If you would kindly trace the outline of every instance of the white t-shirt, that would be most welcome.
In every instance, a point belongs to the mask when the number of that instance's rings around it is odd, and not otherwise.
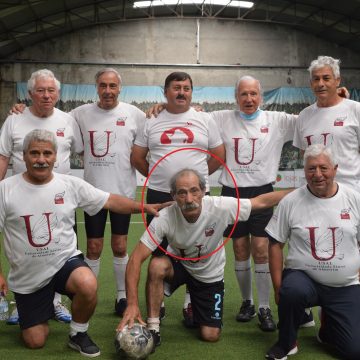
[[[207,283],[215,282],[222,280],[224,276],[225,256],[225,251],[223,246],[223,233],[227,226],[235,222],[238,204],[237,199],[230,197],[222,197],[204,196],[202,203],[202,210],[200,216],[195,223],[191,223],[187,222],[177,204],[171,206],[160,211],[160,216],[153,219],[149,226],[149,230],[158,244],[153,241],[147,231],[143,235],[140,240],[146,246],[153,252],[161,242],[164,237],[168,239],[169,246],[166,251],[179,257],[192,259],[206,256],[199,260],[181,260],[184,267],[195,279]],[[246,221],[249,217],[251,210],[251,203],[249,199],[241,199],[240,204],[239,221]],[[206,257],[219,247],[222,247],[213,254]]]
[[[126,196],[131,198],[135,198],[136,186],[136,175],[135,170],[130,163],[130,157],[131,151],[137,130],[140,128],[145,120],[145,114],[140,110],[134,106],[129,104],[120,102],[116,107],[110,110],[101,109],[97,104],[85,104],[73,110],[71,114],[76,120],[81,130],[84,143],[84,179],[96,187],[109,192]]]
[[[240,112],[236,110],[224,110],[210,113],[219,127],[221,136],[226,148],[226,164],[234,177],[237,184],[236,187],[243,187],[260,186],[275,182],[279,164],[282,148],[284,143],[293,139],[295,123],[297,118],[297,115],[289,115],[284,112],[266,111],[261,111],[258,117],[253,120],[248,120],[241,118]],[[231,177],[227,170],[223,167],[219,182],[223,185],[234,188],[235,186]]]
[[[360,192],[360,103],[347,99],[343,99],[339,104],[329,107],[318,107],[316,103],[306,108],[299,114],[299,118],[295,125],[294,146],[304,150],[311,144],[320,143],[331,147],[338,163],[338,168],[336,178],[339,182],[350,185]]]
[[[82,208],[91,215],[97,214],[108,200],[109,194],[95,188],[83,180],[72,176],[53,173],[54,177],[49,183],[42,185],[33,185],[24,180],[22,173],[5,179],[0,182],[0,229],[4,236],[4,245],[5,253],[10,265],[10,270],[8,276],[8,283],[10,290],[23,294],[32,293],[45,286],[70,257],[82,253],[77,248],[77,238],[73,229],[75,210],[78,207]]]
[[[208,178],[207,153],[195,149],[185,150],[180,150],[187,148],[195,148],[206,150],[214,148],[221,145],[222,143],[218,128],[214,121],[208,113],[198,112],[191,108],[184,113],[178,114],[172,114],[165,110],[161,112],[157,118],[153,118],[146,120],[144,126],[135,139],[135,144],[141,147],[148,148],[150,153],[149,170],[151,173],[148,184],[151,189],[164,192],[170,192],[169,182],[172,176],[177,172],[184,168],[188,168],[195,169],[204,176],[207,183],[207,190],[209,189],[208,184]],[[169,155],[172,151],[176,152]],[[154,164],[156,166],[153,171]]]
[[[54,166],[54,172],[65,174],[70,174],[70,156],[71,152],[81,153],[83,148],[80,131],[74,119],[68,114],[58,109],[54,108],[54,112],[51,116],[44,118],[38,117],[32,114],[28,107],[22,114],[14,114],[7,117],[2,127],[0,137],[0,154],[6,157],[12,157],[13,163],[13,175],[27,171],[23,159],[23,141],[26,135],[31,131],[35,129],[44,129],[53,132],[56,136],[58,145],[57,160]]]
[[[279,204],[272,218],[266,228],[267,233],[279,242],[284,243],[288,241],[288,255],[285,262],[285,268],[302,270],[315,281],[321,284],[334,287],[339,287],[359,284],[360,257],[359,253],[360,237],[360,194],[344,185],[340,184],[336,195],[330,198],[319,198],[315,196],[308,190],[306,185],[287,195]]]

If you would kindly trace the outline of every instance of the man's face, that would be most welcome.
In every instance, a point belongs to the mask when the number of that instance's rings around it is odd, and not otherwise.
[[[310,80],[312,90],[317,99],[321,102],[330,100],[337,97],[337,88],[340,83],[340,78],[336,79],[330,66],[325,66],[315,70],[313,70],[311,77],[311,82]]]
[[[262,99],[259,87],[258,81],[248,79],[250,80],[244,80],[239,83],[236,99],[239,106],[240,110],[246,114],[250,115],[254,113],[258,108],[260,104]]]
[[[121,86],[119,79],[114,72],[105,72],[98,78],[96,86],[97,86],[97,91],[99,98],[99,106],[103,109],[109,110],[115,107],[118,103],[118,96],[120,92]]]
[[[190,173],[185,173],[184,175],[177,179],[176,186],[176,192],[174,198],[181,210],[183,215],[187,221],[191,222],[195,222],[201,214],[202,203],[202,199],[206,193],[200,188],[198,177],[194,174]]]
[[[192,92],[191,83],[189,79],[182,81],[177,81],[175,80],[170,82],[169,87],[165,89],[164,94],[167,100],[167,110],[172,113],[181,113],[186,111],[190,108],[190,104],[192,100]]]
[[[34,109],[36,115],[47,114],[52,112],[59,98],[59,92],[56,86],[54,79],[50,78],[36,78],[34,89],[29,94],[32,100],[32,106]]]
[[[334,180],[336,173],[337,169],[337,165],[334,166],[326,155],[322,154],[315,157],[308,157],[304,168],[305,174],[306,179],[311,192],[317,196],[322,197],[328,197],[333,195],[332,192],[334,184]]]
[[[26,173],[31,183],[36,184],[44,184],[50,181],[52,177],[52,172],[56,159],[56,153],[53,146],[50,142],[36,141],[32,141],[29,146],[28,150],[24,153],[23,157],[26,167],[27,171]]]

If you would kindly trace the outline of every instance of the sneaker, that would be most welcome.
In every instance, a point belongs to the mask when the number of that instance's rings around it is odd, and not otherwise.
[[[118,316],[122,317],[124,312],[127,307],[127,299],[125,298],[121,298],[119,301],[115,300],[115,312]]]
[[[286,360],[288,355],[293,355],[297,353],[298,352],[298,348],[296,342],[292,349],[286,353],[282,347],[277,343],[271,347],[267,353],[266,352],[265,358],[272,360]]]
[[[100,350],[97,345],[93,342],[87,333],[88,332],[78,332],[77,334],[73,336],[69,336],[69,341],[68,343],[69,347],[80,352],[80,354],[89,357],[96,357],[100,355]]]
[[[183,309],[183,313],[184,323],[185,327],[189,328],[193,328],[195,327],[193,315],[192,304],[190,303],[189,302],[187,308],[185,308]]]
[[[9,317],[6,321],[6,324],[11,325],[18,325],[19,323],[19,317],[17,307],[15,306],[11,313]]]
[[[166,316],[166,313],[165,306],[161,306],[160,309],[159,317],[160,321],[164,320]]]
[[[273,320],[270,308],[259,308],[258,317],[260,323],[259,324],[260,329],[263,331],[267,332],[271,332],[276,330],[276,325],[274,321]]]
[[[305,309],[303,318],[301,323],[299,327],[302,328],[314,327],[315,326],[315,322],[313,316],[312,310],[310,309]]]
[[[250,300],[244,300],[240,308],[239,312],[236,316],[236,320],[240,322],[249,322],[252,318],[256,316],[255,308],[254,305],[252,305]]]
[[[55,315],[54,319],[60,322],[65,323],[70,323],[72,319],[72,317],[69,311],[66,307],[66,306],[59,302],[54,306],[54,309]]]
[[[153,330],[149,330],[152,335],[155,347],[158,346],[160,346],[161,342],[161,338],[160,331]],[[154,348],[153,353],[155,350]]]

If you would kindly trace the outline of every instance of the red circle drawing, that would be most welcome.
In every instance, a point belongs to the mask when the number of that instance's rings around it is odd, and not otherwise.
[[[141,204],[142,216],[143,222],[150,237],[155,244],[166,254],[174,258],[179,260],[190,261],[197,261],[208,258],[214,254],[226,245],[235,229],[239,217],[240,209],[240,201],[238,189],[236,181],[232,173],[223,160],[216,155],[211,153],[210,151],[194,147],[188,147],[184,148],[180,148],[172,151],[168,153],[159,159],[154,165],[150,171],[146,179],[142,188]],[[175,153],[179,152],[182,151],[199,151],[207,154],[214,158],[221,163],[229,174],[233,182],[236,193],[237,201],[237,211],[235,221],[229,234],[222,244],[220,245],[214,250],[208,254],[198,257],[190,258],[186,257],[182,257],[169,252],[165,249],[158,243],[149,229],[146,219],[144,209],[144,201],[146,189],[147,184],[150,177],[160,162]]]

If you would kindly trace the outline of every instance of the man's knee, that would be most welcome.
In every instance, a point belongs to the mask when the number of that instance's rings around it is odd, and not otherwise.
[[[172,266],[170,260],[165,256],[154,256],[150,261],[148,269],[148,278],[151,279],[159,278],[164,279],[169,275],[170,270]]]
[[[97,281],[95,276],[92,271],[88,268],[84,266],[85,267],[79,267],[74,270],[70,276],[67,283],[66,287],[69,292],[75,295],[79,294],[80,295],[88,297],[96,297],[97,289]]]
[[[45,345],[49,332],[49,330],[47,324],[40,324],[22,331],[22,337],[24,342],[26,346],[27,347],[31,349],[37,349],[41,348]]]
[[[104,239],[102,238],[88,238],[87,241],[87,257],[92,260],[95,260],[99,258],[101,254],[103,247],[103,243]]]
[[[202,340],[209,342],[216,342],[218,341],[220,337],[221,331],[219,328],[205,326],[201,326],[200,329],[200,335]]]

